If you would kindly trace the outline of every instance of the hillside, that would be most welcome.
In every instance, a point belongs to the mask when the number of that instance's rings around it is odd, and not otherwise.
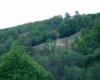
[[[55,48],[66,48],[70,47],[72,41],[73,41],[80,36],[80,32],[78,32],[68,37],[63,38],[59,38],[55,40],[46,42],[32,47],[32,48],[33,53],[37,53],[35,52],[43,50],[46,48],[44,47],[48,45],[48,49],[49,48],[53,46],[55,46]]]
[[[26,80],[59,80],[99,80],[100,78],[100,13],[94,14],[85,14],[81,15],[78,11],[75,15],[71,16],[67,13],[64,18],[60,15],[41,21],[34,22],[32,23],[28,23],[21,25],[15,26],[10,28],[2,29],[0,31],[0,80],[21,80],[25,79]]]
[[[17,41],[20,44],[22,44],[30,50],[30,47],[46,42],[49,40],[55,40],[55,39],[67,37],[74,34],[82,29],[87,28],[94,24],[97,19],[99,19],[99,15],[100,15],[99,13],[97,14],[79,15],[81,14],[77,13],[73,16],[70,16],[70,14],[68,14],[63,18],[61,15],[55,16],[49,19],[41,21],[33,22],[34,23],[29,23],[17,26],[11,28],[3,29],[0,30],[0,54],[2,54],[8,51],[10,46],[11,45],[13,41]]]

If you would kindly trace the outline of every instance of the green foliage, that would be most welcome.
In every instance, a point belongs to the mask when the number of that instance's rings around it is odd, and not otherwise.
[[[100,78],[99,76],[100,72],[99,68],[100,66],[98,63],[100,62],[100,13],[94,14],[90,14],[84,15],[86,14],[81,15],[78,11],[76,11],[74,16],[70,16],[70,14],[66,13],[64,18],[63,19],[61,15],[55,16],[49,19],[32,23],[29,23],[21,25],[16,26],[12,28],[4,29],[0,30],[0,58],[1,58],[0,62],[0,80],[49,80],[53,79],[52,76],[53,77],[57,80],[99,80]],[[57,47],[57,44],[55,39],[63,37],[68,37],[73,34],[77,32],[81,32],[82,30],[82,34],[77,39],[73,40],[72,48],[70,50],[69,47]],[[19,44],[23,44],[27,51],[26,53],[25,49],[23,47],[15,44],[12,46],[10,50],[9,49],[13,41],[17,41]],[[45,47],[40,47],[42,49],[32,49],[35,47],[39,48],[40,45],[38,47],[34,45],[36,45],[46,42],[44,46]],[[50,73],[43,69],[40,65],[41,65],[46,69],[51,72],[52,72],[53,75],[51,76]],[[29,55],[27,55],[27,54],[29,51],[32,57],[31,59]]]
[[[95,26],[90,30],[86,32],[88,33],[84,33],[79,39],[76,39],[73,45],[74,48],[78,51],[82,52],[84,54],[90,54],[94,52],[96,48],[100,47],[100,26]]]
[[[99,80],[100,78],[100,63],[97,63],[97,64],[91,67],[90,70],[92,74],[93,80]]]
[[[16,41],[24,45],[24,46],[28,46],[29,49],[32,46],[45,42],[49,39],[53,39],[54,40],[60,37],[66,37],[71,35],[79,31],[83,28],[89,27],[94,25],[94,22],[96,22],[96,24],[99,24],[99,19],[100,14],[92,14],[84,15],[78,14],[80,13],[76,11],[76,14],[74,16],[70,16],[70,14],[66,13],[64,18],[63,19],[61,15],[55,16],[51,18],[41,21],[33,22],[34,23],[29,23],[21,25],[20,25],[10,28],[0,30],[0,43],[2,50],[0,50],[0,54],[7,52],[8,48],[9,50],[10,44],[14,41]]]
[[[67,13],[66,15],[65,13],[65,18],[63,20],[59,29],[60,35],[60,37],[70,36],[71,35],[79,31],[79,30],[88,26],[87,22],[88,20],[87,19],[89,18],[84,18],[87,16],[85,15],[80,15],[77,11],[76,14],[74,16],[70,17],[71,16]],[[91,21],[92,21],[92,20],[91,19]],[[89,23],[90,25],[90,22]]]
[[[91,73],[90,72],[85,70],[86,69],[81,69],[81,68],[76,66],[72,67],[68,67],[66,66],[64,70],[64,74],[65,72],[64,76],[64,80],[92,80]]]
[[[50,77],[49,72],[48,72],[42,68],[39,64],[34,61],[33,60],[30,56],[27,55],[23,47],[15,44],[13,44],[9,52],[3,56],[1,61],[0,68],[0,80],[50,80]]]

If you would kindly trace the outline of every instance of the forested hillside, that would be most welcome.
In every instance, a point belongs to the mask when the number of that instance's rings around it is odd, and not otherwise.
[[[100,78],[100,13],[94,14],[82,14],[82,15],[77,11],[76,10],[75,15],[71,16],[70,14],[66,13],[64,17],[60,15],[41,21],[34,22],[32,23],[28,23],[21,25],[15,26],[11,28],[1,29],[0,32],[0,80],[99,80]]]

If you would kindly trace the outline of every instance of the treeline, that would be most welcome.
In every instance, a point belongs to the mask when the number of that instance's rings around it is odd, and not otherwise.
[[[13,41],[15,41],[15,40],[20,43],[24,45],[25,46],[27,46],[30,50],[30,46],[32,46],[45,42],[49,40],[54,40],[58,38],[65,37],[69,36],[79,31],[83,28],[90,27],[100,15],[99,13],[97,14],[87,14],[89,15],[82,14],[84,15],[78,14],[80,13],[76,11],[75,15],[74,16],[70,16],[70,14],[66,13],[64,19],[61,15],[55,16],[52,18],[45,20],[32,23],[25,24],[13,27],[14,28],[11,28],[0,30],[0,54],[5,53]]]

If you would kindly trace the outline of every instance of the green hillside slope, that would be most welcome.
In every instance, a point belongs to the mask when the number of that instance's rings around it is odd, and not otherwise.
[[[64,18],[60,15],[52,17],[52,18],[46,20],[34,22],[16,26],[11,28],[3,29],[0,30],[0,76],[0,80],[23,80],[23,79],[27,80],[31,79],[38,80],[99,80],[100,78],[100,13],[94,14],[89,14],[85,15],[85,14],[82,15],[77,12],[75,15],[71,16],[67,12],[67,14]],[[23,50],[20,49],[20,44],[21,45],[25,46]],[[16,44],[10,48],[10,46],[14,43],[18,43]],[[25,54],[23,53],[27,53],[27,55]],[[50,72],[50,74],[47,73]],[[23,73],[25,72],[26,74]]]

